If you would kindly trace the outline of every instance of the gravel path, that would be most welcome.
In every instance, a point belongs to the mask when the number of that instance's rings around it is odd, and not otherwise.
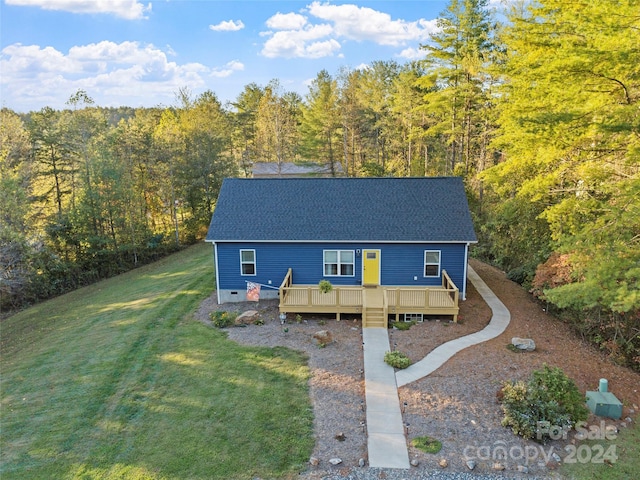
[[[333,316],[304,315],[299,317],[288,315],[285,333],[278,317],[277,301],[244,302],[235,304],[217,305],[215,294],[201,304],[197,318],[207,323],[209,312],[222,309],[235,311],[258,310],[265,325],[227,329],[229,338],[242,344],[265,346],[284,346],[306,352],[311,372],[310,393],[314,409],[314,431],[317,442],[312,455],[320,461],[317,466],[310,465],[298,478],[312,480],[426,479],[561,478],[556,460],[546,461],[552,451],[561,457],[565,456],[564,447],[575,440],[570,438],[543,446],[517,437],[500,425],[502,414],[495,395],[504,381],[526,379],[532,370],[540,368],[544,363],[562,368],[584,390],[595,390],[601,377],[609,378],[610,389],[628,406],[640,404],[640,375],[610,363],[598,352],[575,337],[565,325],[545,313],[529,294],[505,278],[502,272],[483,263],[472,261],[472,266],[511,312],[511,322],[504,334],[493,340],[463,350],[430,375],[399,389],[400,403],[404,404],[403,421],[408,424],[408,439],[427,435],[441,441],[443,446],[439,454],[426,454],[410,446],[410,458],[419,464],[409,470],[377,469],[359,466],[360,459],[367,460],[366,432],[363,426],[365,418],[361,321],[359,316],[344,317],[338,323]],[[406,353],[415,363],[443,342],[483,329],[491,318],[491,311],[470,283],[467,300],[462,302],[458,325],[443,319],[433,319],[414,326],[409,331],[389,330],[391,347]],[[533,353],[513,353],[505,347],[513,336],[533,338],[539,347]],[[334,341],[321,349],[312,335],[319,330],[329,330]],[[528,462],[523,459],[524,451],[537,457]],[[329,462],[333,458],[340,458],[343,462],[333,467]],[[528,471],[526,475],[518,471],[526,462]],[[469,470],[467,460],[475,461],[474,471]],[[631,413],[626,406],[623,419]],[[439,464],[444,458],[447,464],[444,468]],[[505,470],[495,470],[498,462]]]

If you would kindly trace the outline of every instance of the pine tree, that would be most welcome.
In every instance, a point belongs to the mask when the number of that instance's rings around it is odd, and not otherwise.
[[[302,119],[300,127],[302,139],[302,149],[306,159],[318,161],[328,166],[333,177],[337,172],[336,166],[340,157],[342,135],[340,129],[340,116],[339,111],[337,81],[332,78],[326,70],[321,70],[310,86],[302,108]]]
[[[424,97],[424,110],[433,118],[425,134],[434,137],[443,136],[448,146],[446,173],[459,172],[458,165],[462,164],[464,173],[468,173],[479,166],[483,168],[483,147],[486,143],[484,132],[488,126],[484,116],[490,100],[488,92],[492,82],[488,69],[494,50],[494,30],[485,0],[452,0],[438,20],[438,30],[423,47],[428,52],[424,62],[426,73],[420,80],[420,85],[429,91]]]

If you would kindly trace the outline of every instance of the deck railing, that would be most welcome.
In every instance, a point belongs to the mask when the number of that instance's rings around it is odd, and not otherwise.
[[[285,313],[292,312],[337,313],[339,318],[339,313],[361,313],[363,306],[363,286],[334,286],[330,292],[325,293],[321,292],[318,285],[294,285],[292,277],[292,272],[290,268],[279,288],[280,294],[280,311]],[[425,313],[453,315],[457,320],[459,291],[445,270],[442,270],[442,286],[398,287],[381,286],[384,291],[384,311],[397,316],[402,313]]]
[[[405,310],[412,308],[421,309],[438,309],[450,307],[457,307],[459,291],[447,273],[443,269],[442,276],[442,288],[434,287],[385,287],[388,304],[389,309],[401,308]]]
[[[442,285],[456,306],[458,305],[459,295],[459,290],[447,273],[445,269],[442,272]]]
[[[289,269],[280,287],[280,295],[281,311],[283,306],[290,307],[303,307],[307,308],[320,307],[332,307],[350,309],[359,311],[362,305],[362,289],[358,286],[334,286],[331,291],[324,293],[320,291],[318,285],[293,285],[292,280],[292,270]]]

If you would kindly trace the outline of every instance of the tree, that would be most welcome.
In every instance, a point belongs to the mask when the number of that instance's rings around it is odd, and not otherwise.
[[[95,205],[95,194],[93,190],[92,163],[95,157],[95,151],[92,151],[96,138],[104,134],[107,127],[106,119],[103,113],[97,109],[93,108],[94,102],[84,90],[78,90],[66,103],[73,109],[70,115],[69,128],[69,155],[74,164],[71,180],[72,186],[71,209],[76,210],[76,195],[81,191],[87,201],[87,211],[91,229],[94,235],[98,235]],[[76,173],[79,172],[81,186],[77,186]]]
[[[483,118],[489,100],[487,90],[491,84],[491,78],[487,73],[495,46],[493,39],[493,27],[487,7],[487,0],[451,0],[447,8],[438,20],[439,31],[431,35],[430,42],[422,47],[428,52],[424,62],[426,73],[420,80],[420,85],[428,90],[424,97],[425,103],[423,108],[433,117],[426,132],[430,136],[444,136],[448,146],[448,161],[446,173],[454,173],[458,164],[463,164],[463,171],[467,174],[478,166],[478,158],[482,156],[481,145],[484,137],[483,132],[487,125]]]
[[[499,102],[500,131],[494,145],[504,153],[506,160],[488,171],[485,176],[499,202],[532,202],[541,206],[539,217],[548,224],[545,250],[568,254],[573,282],[546,292],[546,298],[558,305],[579,308],[599,306],[618,312],[628,312],[640,308],[640,272],[639,184],[640,180],[640,118],[637,114],[640,95],[640,20],[637,14],[638,3],[607,0],[598,3],[568,4],[559,0],[547,0],[527,5],[526,9],[513,9],[503,37],[507,50],[504,66],[505,83]],[[537,257],[542,252],[533,250],[529,256]]]
[[[51,208],[51,200],[53,203],[53,210],[60,219],[66,208],[65,197],[71,193],[71,178],[74,173],[74,164],[71,158],[71,145],[69,140],[68,117],[47,106],[41,110],[31,115],[31,121],[28,127],[32,144],[33,153],[37,166],[37,172],[39,176],[41,189],[38,193],[44,202],[46,208]]]
[[[237,169],[230,153],[231,125],[227,114],[213,92],[207,91],[197,97],[189,108],[183,108],[178,111],[179,122],[185,144],[184,163],[178,165],[177,171],[179,199],[185,202],[185,206],[189,209],[188,229],[194,240],[199,237],[210,220],[214,205],[224,178],[237,175]]]
[[[361,114],[363,108],[359,102],[358,87],[361,74],[359,70],[350,71],[346,69],[342,69],[337,79],[339,96],[338,103],[340,114],[340,121],[342,136],[342,162],[348,176],[355,176],[360,169],[362,162],[366,161],[365,148],[363,138],[363,124]]]
[[[31,173],[28,160],[29,156],[29,143],[28,134],[20,118],[14,112],[3,108],[0,112],[0,308],[17,305],[26,294],[27,285],[32,274],[28,261],[31,250],[28,245],[29,227],[29,211],[31,188]]]
[[[408,176],[427,175],[428,144],[426,138],[422,133],[426,125],[425,111],[421,108],[425,91],[419,85],[419,80],[424,72],[417,63],[411,63],[402,67],[398,75],[392,82],[390,115],[394,118],[395,131],[390,140],[398,165],[396,169],[400,174]]]
[[[390,113],[392,97],[392,85],[399,72],[399,65],[393,61],[375,61],[358,75],[357,99],[360,106],[360,122],[362,122],[362,134],[366,150],[365,157],[361,162],[366,163],[372,162],[378,164],[382,171],[387,173],[387,162],[390,157],[389,145],[393,135],[393,121]]]
[[[329,166],[332,176],[336,175],[336,164],[340,155],[340,148],[342,137],[340,130],[340,116],[339,111],[337,83],[326,70],[322,70],[311,84],[302,109],[302,120],[300,128],[303,140],[302,147],[307,159],[320,160]]]
[[[258,159],[256,140],[256,120],[260,103],[264,92],[257,84],[251,83],[245,87],[232,105],[235,109],[231,119],[232,125],[232,150],[237,163],[246,177],[250,176],[252,164]]]
[[[27,233],[27,220],[31,191],[32,171],[28,161],[30,152],[28,133],[18,115],[11,111],[3,108],[0,112],[0,230],[9,229],[23,235]]]
[[[258,157],[261,161],[278,163],[279,169],[283,163],[294,161],[297,156],[299,144],[298,133],[298,126],[301,98],[293,92],[282,93],[282,88],[277,80],[273,80],[268,84],[260,101],[256,118],[256,140]]]

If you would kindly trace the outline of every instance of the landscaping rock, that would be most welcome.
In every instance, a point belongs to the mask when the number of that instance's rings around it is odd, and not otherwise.
[[[313,338],[317,341],[319,345],[327,345],[333,341],[332,336],[330,332],[326,330],[323,330],[316,332],[313,334]]]
[[[360,458],[358,462],[359,467],[363,467],[365,466],[365,462],[364,458]]]
[[[518,337],[513,337],[511,341],[512,345],[518,349],[521,350],[530,352],[535,350],[536,346],[533,339],[522,338]]]
[[[319,459],[316,457],[314,457],[312,456],[309,461],[309,463],[313,466],[318,466],[319,464]]]
[[[476,462],[473,460],[468,460],[466,463],[466,464],[469,469],[470,470],[474,470],[474,469],[476,466]]]
[[[255,324],[260,317],[259,312],[255,310],[248,310],[239,315],[235,320],[235,325],[250,325]]]
[[[501,471],[505,470],[505,465],[501,463],[497,462],[493,464],[493,470],[497,471]]]
[[[442,468],[446,468],[448,466],[448,462],[446,458],[442,458],[439,462],[439,466]]]
[[[414,467],[418,467],[419,465],[419,461],[416,459],[412,459],[410,462],[410,464]]]
[[[529,472],[529,470],[527,466],[522,465],[518,465],[517,470],[519,473],[528,474]]]
[[[342,463],[342,459],[338,458],[332,458],[329,460],[329,464],[330,463],[335,466],[336,465],[340,465],[338,464]]]

